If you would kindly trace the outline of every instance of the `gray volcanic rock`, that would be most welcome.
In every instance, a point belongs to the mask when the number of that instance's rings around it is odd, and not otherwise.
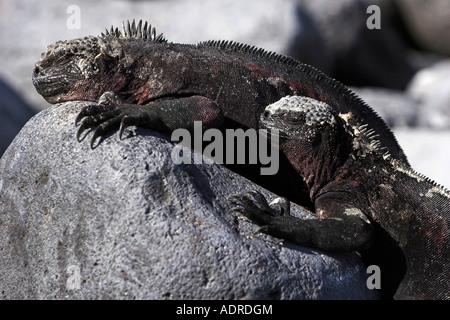
[[[366,287],[366,269],[355,254],[329,254],[292,245],[264,235],[251,236],[259,227],[229,212],[230,205],[227,199],[230,195],[253,189],[261,190],[270,198],[276,197],[218,164],[175,165],[170,156],[174,145],[164,136],[149,130],[127,130],[123,141],[114,134],[103,139],[95,149],[91,150],[88,142],[91,132],[82,143],[76,142],[74,120],[77,113],[87,102],[73,102],[53,106],[35,116],[25,126],[0,160],[0,299],[363,299],[376,298],[377,294]],[[294,206],[294,214],[305,216],[301,208]]]

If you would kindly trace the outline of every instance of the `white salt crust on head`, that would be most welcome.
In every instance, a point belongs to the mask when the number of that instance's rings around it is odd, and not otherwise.
[[[301,96],[285,96],[276,102],[266,107],[265,111],[268,111],[272,115],[282,112],[283,113],[295,113],[304,114],[305,118],[306,124],[310,125],[315,124],[322,124],[327,123],[333,125],[336,121],[333,113],[333,109],[327,104],[309,97]]]

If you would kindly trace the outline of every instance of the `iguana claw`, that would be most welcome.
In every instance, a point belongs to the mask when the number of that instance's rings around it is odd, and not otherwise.
[[[85,106],[80,112],[76,118],[75,122],[76,126],[81,125],[78,129],[76,137],[79,142],[81,135],[86,129],[94,128],[94,134],[91,140],[90,145],[92,149],[96,139],[97,138],[119,126],[122,118],[121,111],[117,106],[107,106],[99,104]]]
[[[268,226],[275,217],[285,215],[290,215],[290,202],[285,198],[277,198],[270,204],[268,203],[263,194],[258,191],[251,190],[242,195],[234,195],[228,198],[233,201],[238,202],[238,206],[231,209],[230,212],[236,212],[242,214],[252,221],[261,226]],[[280,208],[279,212],[270,206],[274,204],[279,204]]]

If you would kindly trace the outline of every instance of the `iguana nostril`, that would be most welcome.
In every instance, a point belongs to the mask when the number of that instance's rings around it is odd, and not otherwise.
[[[35,76],[35,77],[39,75],[40,71],[40,68],[38,66],[34,66],[36,67],[33,69],[33,76]]]

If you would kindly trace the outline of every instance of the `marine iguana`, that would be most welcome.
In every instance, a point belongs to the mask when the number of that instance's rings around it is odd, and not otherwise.
[[[262,195],[254,191],[233,197],[239,204],[234,210],[243,214],[257,224],[263,226],[261,231],[297,244],[326,250],[365,251],[383,236],[378,231],[383,229],[400,249],[404,259],[404,275],[392,274],[400,282],[394,296],[398,299],[450,299],[450,192],[398,160],[392,158],[378,140],[373,130],[364,125],[352,124],[353,113],[341,113],[326,103],[308,97],[288,96],[268,106],[261,116],[261,123],[266,129],[279,129],[280,149],[307,184],[315,207],[315,218],[302,220],[289,215],[289,203],[286,198],[281,201],[281,213],[269,206]],[[382,280],[385,272],[398,266],[388,253],[387,242],[383,242],[382,253],[390,258],[380,267]],[[382,285],[392,285],[390,276]]]
[[[300,63],[292,58],[247,45],[229,41],[206,41],[195,45],[170,43],[150,25],[141,21],[136,24],[134,20],[122,25],[122,30],[112,27],[100,36],[88,36],[83,38],[58,42],[49,46],[33,70],[32,81],[37,91],[50,103],[78,100],[101,101],[102,105],[93,105],[82,110],[75,122],[80,123],[79,133],[89,128],[94,128],[91,146],[96,138],[120,127],[120,135],[126,126],[133,125],[169,131],[182,127],[191,128],[194,120],[204,121],[205,127],[219,127],[225,124],[245,128],[258,128],[259,116],[266,106],[287,95],[307,96],[325,102],[341,113],[351,112],[358,121],[367,125],[379,135],[382,145],[386,147],[394,158],[407,162],[406,157],[391,131],[384,122],[369,106],[343,85],[310,66]]]

